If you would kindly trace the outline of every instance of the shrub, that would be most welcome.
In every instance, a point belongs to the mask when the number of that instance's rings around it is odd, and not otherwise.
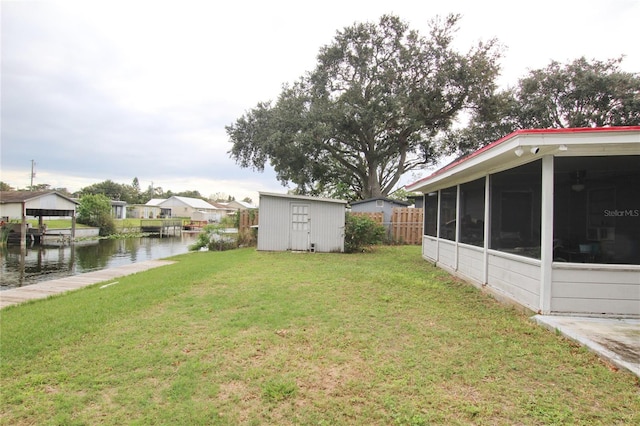
[[[385,233],[385,228],[376,222],[371,218],[367,216],[354,215],[347,213],[345,223],[345,252],[351,253],[361,251],[363,251],[366,247],[382,243]]]
[[[189,247],[190,250],[196,251],[206,247],[211,251],[222,251],[234,249],[238,247],[238,238],[237,234],[229,234],[224,231],[233,225],[233,218],[225,218],[218,224],[209,224],[204,226],[203,231],[199,234],[196,242]]]
[[[78,207],[78,216],[77,221],[78,223],[100,228],[99,232],[100,236],[107,236],[116,233],[115,221],[111,215],[111,202],[105,195],[99,194],[91,195],[85,195],[80,199],[80,203]]]

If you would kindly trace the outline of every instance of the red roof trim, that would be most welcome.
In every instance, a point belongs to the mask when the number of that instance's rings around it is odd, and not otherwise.
[[[640,131],[640,126],[619,126],[617,127],[604,127],[582,128],[537,129],[523,129],[515,131],[481,148],[466,156],[462,157],[434,172],[430,175],[406,186],[413,186],[428,180],[481,154],[517,136],[532,134],[562,134],[579,133],[612,132]]]

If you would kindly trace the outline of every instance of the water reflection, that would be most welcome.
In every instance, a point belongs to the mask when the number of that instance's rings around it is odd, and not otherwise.
[[[73,245],[35,245],[22,249],[14,245],[3,247],[1,251],[0,290],[32,284],[47,280],[149,260],[163,258],[188,252],[188,245],[195,243],[198,234],[184,233],[180,236],[159,238],[131,238],[115,240],[99,240],[78,242]]]

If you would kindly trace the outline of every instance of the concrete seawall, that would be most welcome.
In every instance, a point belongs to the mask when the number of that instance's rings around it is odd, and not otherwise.
[[[54,243],[64,241],[69,241],[71,238],[71,228],[50,228],[46,230],[45,234],[41,236],[42,243]],[[86,238],[97,238],[99,235],[99,228],[93,228],[95,227],[88,228],[82,227],[84,228],[75,228],[75,239]]]

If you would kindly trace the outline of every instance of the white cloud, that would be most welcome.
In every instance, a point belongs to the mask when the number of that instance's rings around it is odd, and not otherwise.
[[[284,83],[291,83],[314,67],[319,47],[331,43],[337,31],[356,22],[375,21],[384,13],[395,13],[426,36],[428,23],[436,14],[459,13],[463,15],[456,41],[458,48],[466,51],[474,42],[496,38],[506,46],[501,84],[513,84],[530,69],[544,67],[553,59],[564,62],[580,57],[607,59],[627,54],[623,69],[640,71],[640,55],[633,31],[640,17],[640,2],[630,0],[540,1],[533,3],[493,1],[451,0],[444,2],[327,0],[323,2],[275,1],[216,2],[204,1],[51,1],[1,3],[2,26],[2,104],[1,179],[15,186],[28,186],[31,158],[39,164],[36,182],[74,189],[108,179],[127,184],[136,176],[143,182],[152,180],[168,191],[198,190],[204,195],[221,192],[241,198],[258,190],[283,191],[272,170],[262,174],[238,167],[226,154],[231,147],[224,129],[259,102],[275,99]]]

